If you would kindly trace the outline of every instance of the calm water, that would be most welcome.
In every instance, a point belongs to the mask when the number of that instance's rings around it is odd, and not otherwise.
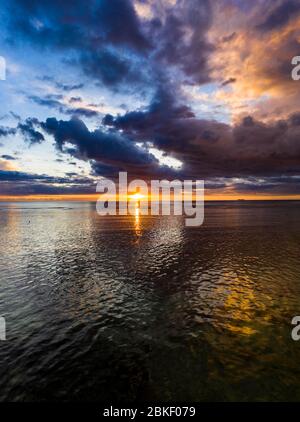
[[[96,214],[94,203],[0,203],[0,314],[7,320],[7,341],[0,342],[0,400],[144,400],[300,400],[300,342],[291,341],[291,318],[300,313],[300,202],[251,202],[207,203],[204,226],[197,228],[186,228],[182,217],[101,217]]]

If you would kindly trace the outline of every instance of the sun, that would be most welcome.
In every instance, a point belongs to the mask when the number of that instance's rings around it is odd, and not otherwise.
[[[128,195],[130,199],[132,199],[138,201],[144,198],[144,195],[143,195],[139,193],[135,193],[135,194]]]

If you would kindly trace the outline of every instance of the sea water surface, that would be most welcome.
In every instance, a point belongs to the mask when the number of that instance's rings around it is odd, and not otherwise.
[[[300,202],[255,202],[206,202],[204,226],[196,228],[185,227],[184,217],[164,216],[100,217],[95,210],[95,203],[71,202],[0,203],[0,315],[6,318],[7,341],[0,341],[0,401],[160,400],[195,401],[300,400],[300,343],[291,339],[291,319],[300,312]]]

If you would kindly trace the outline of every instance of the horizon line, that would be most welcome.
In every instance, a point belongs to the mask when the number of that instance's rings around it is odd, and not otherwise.
[[[100,198],[99,194],[79,194],[75,195],[69,194],[65,194],[61,195],[0,195],[0,202],[49,202],[54,201],[87,202],[95,202]],[[204,200],[206,202],[229,201],[300,201],[300,195],[283,195],[240,195],[212,195],[206,194]]]

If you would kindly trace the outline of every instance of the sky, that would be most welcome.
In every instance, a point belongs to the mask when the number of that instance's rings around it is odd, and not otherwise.
[[[292,79],[292,58],[300,54],[300,0],[90,0],[86,2],[82,0],[1,0],[0,56],[6,60],[6,80],[0,80],[0,198],[15,197],[80,197],[95,194],[97,181],[102,177],[115,180],[120,171],[127,171],[129,179],[139,178],[147,181],[155,179],[204,180],[208,197],[219,199],[252,198],[300,198],[300,82]]]

